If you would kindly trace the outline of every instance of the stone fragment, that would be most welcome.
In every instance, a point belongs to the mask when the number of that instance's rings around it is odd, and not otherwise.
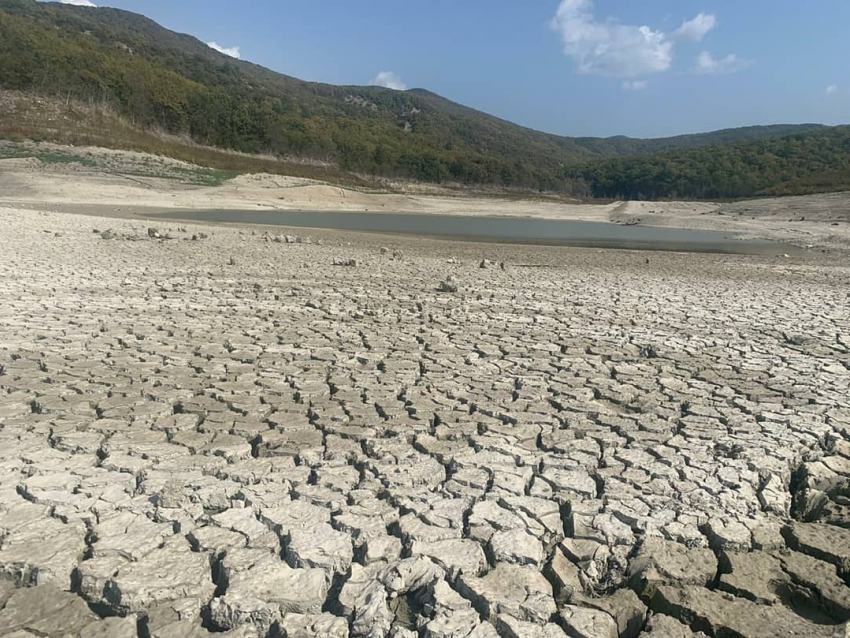
[[[440,284],[438,288],[439,292],[450,293],[457,293],[459,289],[459,285],[453,276],[450,276],[443,280]]]

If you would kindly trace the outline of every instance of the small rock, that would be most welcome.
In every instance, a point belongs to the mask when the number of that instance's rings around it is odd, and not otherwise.
[[[454,277],[450,276],[440,284],[438,288],[439,292],[450,293],[458,293],[459,287]]]

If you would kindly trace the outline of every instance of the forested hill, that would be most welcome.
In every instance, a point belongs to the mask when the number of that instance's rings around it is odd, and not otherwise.
[[[665,153],[642,157],[620,158],[582,163],[565,168],[564,174],[587,189],[584,194],[600,198],[629,199],[725,199],[806,194],[850,189],[850,125],[815,132]]]
[[[645,188],[645,181],[658,173],[660,163],[682,166],[697,158],[731,157],[726,151],[716,156],[714,150],[747,143],[756,145],[737,154],[735,168],[759,172],[758,179],[741,181],[742,189],[776,187],[775,162],[759,156],[783,151],[784,145],[771,146],[773,140],[810,135],[830,140],[830,149],[845,152],[840,132],[816,125],[786,125],[745,128],[652,140],[624,138],[569,138],[534,131],[463,106],[421,89],[400,92],[378,87],[338,86],[306,82],[218,53],[192,36],[174,33],[137,14],[109,8],[96,9],[30,0],[0,0],[0,87],[110,105],[137,125],[188,135],[201,144],[247,152],[324,160],[349,171],[438,182],[451,181],[613,196],[616,189],[662,196],[675,188],[677,196],[697,195],[690,187],[688,171],[678,170],[665,188]],[[631,180],[611,180],[611,171],[630,170]],[[845,159],[835,165],[842,180]],[[807,171],[805,166],[796,168],[794,180]],[[662,152],[676,155],[665,160],[655,155]],[[795,161],[807,162],[807,157],[795,154]],[[805,145],[816,151],[821,143]],[[794,191],[794,184],[785,183],[786,190]]]

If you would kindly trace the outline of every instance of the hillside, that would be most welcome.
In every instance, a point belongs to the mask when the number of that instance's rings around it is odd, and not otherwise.
[[[587,187],[586,195],[601,198],[632,199],[726,199],[765,196],[794,195],[850,190],[850,125],[813,132],[760,140],[656,154],[651,156],[601,160],[572,166],[564,170],[566,177]]]
[[[345,171],[435,182],[449,181],[611,196],[618,192],[670,193],[670,187],[651,189],[638,185],[657,172],[657,158],[648,163],[641,157],[664,152],[678,153],[684,163],[715,157],[713,149],[732,143],[755,143],[745,157],[775,151],[766,141],[789,135],[833,136],[835,130],[815,125],[786,125],[745,128],[651,140],[624,138],[569,138],[534,131],[463,106],[422,89],[400,92],[378,87],[336,86],[306,82],[222,55],[191,36],[175,33],[140,15],[114,9],[94,9],[28,0],[0,0],[0,87],[109,106],[135,126],[188,135],[198,144],[243,152],[317,160]],[[747,170],[762,171],[753,184],[773,186],[771,175],[764,172],[776,162],[753,160]],[[640,177],[632,183],[608,185],[606,174],[624,167]],[[698,189],[690,189],[686,175],[678,174],[677,194],[694,197]]]

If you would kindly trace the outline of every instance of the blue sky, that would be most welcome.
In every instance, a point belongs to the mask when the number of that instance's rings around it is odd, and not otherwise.
[[[99,4],[140,12],[169,28],[239,51],[240,57],[302,79],[340,84],[386,83],[425,88],[456,101],[530,127],[564,135],[656,137],[754,124],[813,122],[831,124],[850,123],[850,2],[846,0],[643,0],[431,0],[424,2],[385,0],[93,0]]]

